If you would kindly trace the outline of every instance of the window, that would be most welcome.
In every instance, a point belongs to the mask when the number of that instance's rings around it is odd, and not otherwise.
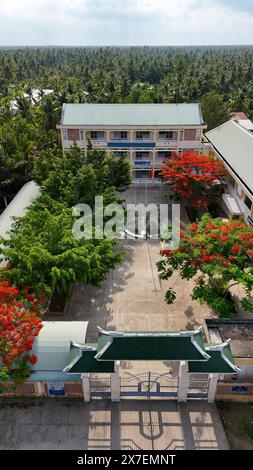
[[[172,151],[159,151],[158,153],[158,157],[161,159],[166,158],[170,158],[172,155]]]
[[[135,170],[133,173],[133,177],[139,179],[150,179],[151,177],[151,171],[149,170]]]
[[[91,131],[90,136],[91,134],[91,139],[94,140],[103,140],[104,138],[104,131]]]
[[[122,158],[123,157],[127,157],[128,155],[129,154],[125,151],[117,151],[113,152],[113,155],[116,157]]]
[[[232,188],[235,188],[236,186],[236,181],[234,179],[231,175],[228,175],[228,182]]]
[[[149,131],[136,131],[136,139],[138,140],[142,140],[149,139],[150,133]]]
[[[137,151],[136,154],[136,159],[145,159],[149,158],[149,152],[143,152]]]
[[[159,134],[159,138],[162,140],[173,140],[174,136],[175,135],[173,131],[160,131]]]
[[[78,141],[79,139],[79,130],[77,129],[68,129],[67,134],[68,132],[68,140],[73,141]]]
[[[184,131],[182,130],[180,130],[180,139],[181,141],[184,140]]]
[[[252,201],[246,194],[245,197],[244,202],[246,206],[247,206],[250,211],[252,206]]]
[[[113,133],[113,137],[114,139],[123,140],[127,140],[128,138],[128,132],[126,131],[114,131]]]

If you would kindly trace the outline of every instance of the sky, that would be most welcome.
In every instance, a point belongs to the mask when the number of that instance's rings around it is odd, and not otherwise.
[[[253,0],[5,0],[1,2],[0,17],[0,45],[119,45],[206,45],[253,44]]]

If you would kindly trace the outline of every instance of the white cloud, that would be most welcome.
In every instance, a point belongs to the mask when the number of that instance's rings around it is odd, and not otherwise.
[[[247,11],[240,8],[240,2],[235,6],[229,6],[230,3],[223,0],[159,0],[8,0],[1,5],[0,16],[1,25],[0,36],[0,44],[124,44],[226,44],[253,43],[253,9]]]

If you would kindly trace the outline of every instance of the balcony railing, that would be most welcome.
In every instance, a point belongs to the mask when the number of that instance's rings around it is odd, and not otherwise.
[[[184,149],[189,149],[193,148],[194,149],[198,149],[202,147],[202,144],[200,140],[194,140],[188,141],[190,140],[183,140],[185,141],[180,141],[180,147]]]
[[[153,163],[152,160],[146,159],[135,159],[134,161],[133,159],[134,165],[138,166],[151,165]]]
[[[155,158],[154,163],[155,166],[160,166],[165,165],[164,158]]]
[[[156,142],[156,146],[159,147],[177,147],[177,140],[162,140],[158,139]]]
[[[92,139],[91,141],[91,145],[94,147],[107,147],[107,142],[106,140],[96,139]]]

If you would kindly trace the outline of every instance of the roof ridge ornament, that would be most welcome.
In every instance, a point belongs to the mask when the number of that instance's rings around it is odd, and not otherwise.
[[[94,346],[85,344],[74,343],[76,342],[71,341],[71,346],[75,347],[81,350],[82,351],[95,351],[97,350],[96,345],[94,342]]]
[[[136,336],[136,337],[140,336],[144,337],[145,336],[160,336],[177,337],[181,336],[186,337],[194,336],[201,333],[203,328],[201,325],[197,330],[191,330],[169,331],[160,331],[156,330],[152,331],[125,331],[109,330],[105,330],[99,326],[97,326],[97,329],[100,335],[106,335],[112,337],[127,337]]]

